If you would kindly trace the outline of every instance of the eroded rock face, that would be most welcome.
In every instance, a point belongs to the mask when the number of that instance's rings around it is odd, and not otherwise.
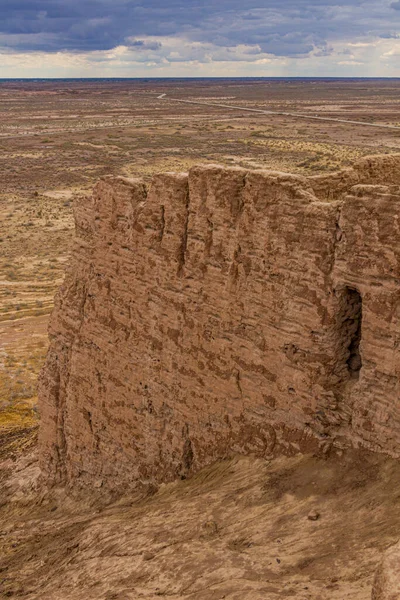
[[[380,565],[376,574],[372,595],[372,600],[400,600],[400,543],[387,551]]]
[[[189,174],[156,175],[148,192],[141,181],[107,177],[97,184],[93,196],[76,205],[76,241],[67,276],[59,293],[50,326],[51,344],[40,387],[42,424],[40,437],[42,468],[50,481],[96,486],[128,486],[137,481],[166,481],[186,474],[233,452],[266,456],[274,452],[294,453],[304,450],[359,445],[400,457],[399,347],[400,339],[400,155],[369,158],[338,174],[308,178],[279,173],[206,166],[193,168]]]

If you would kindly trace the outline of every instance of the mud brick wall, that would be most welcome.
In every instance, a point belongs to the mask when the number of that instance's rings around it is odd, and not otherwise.
[[[82,199],[75,207],[76,239],[65,281],[58,294],[50,326],[50,351],[40,379],[42,469],[49,481],[78,485],[124,487],[140,481],[166,481],[186,475],[215,460],[236,453],[266,455],[359,445],[400,457],[400,411],[399,388],[400,360],[400,155],[368,158],[339,173],[309,178],[279,173],[208,166],[195,167],[187,174],[163,174],[156,176],[148,190],[142,181],[106,177],[98,183],[91,198]]]

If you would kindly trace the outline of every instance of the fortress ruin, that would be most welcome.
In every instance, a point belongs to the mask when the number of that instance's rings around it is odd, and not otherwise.
[[[237,453],[265,456],[312,451],[328,452],[357,446],[400,458],[400,410],[399,391],[400,357],[400,154],[366,158],[338,173],[309,177],[210,165],[195,167],[187,174],[167,173],[155,176],[148,190],[143,181],[109,177],[100,180],[92,196],[75,203],[76,239],[66,279],[58,295],[50,327],[51,346],[40,384],[41,429],[40,452],[43,470],[49,482],[80,486],[124,488],[134,486],[136,481],[162,482],[184,477],[215,460]]]

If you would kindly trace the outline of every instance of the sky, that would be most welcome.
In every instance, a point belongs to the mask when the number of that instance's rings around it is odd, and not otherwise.
[[[400,0],[121,0],[0,0],[0,77],[128,77],[299,76],[400,77]]]

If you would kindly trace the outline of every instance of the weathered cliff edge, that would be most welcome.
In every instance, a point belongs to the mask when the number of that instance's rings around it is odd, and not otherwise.
[[[400,359],[400,155],[369,157],[339,173],[309,178],[279,173],[206,166],[194,167],[189,174],[162,174],[155,177],[148,191],[142,181],[106,177],[97,184],[92,198],[82,199],[75,207],[76,239],[66,279],[58,295],[50,326],[51,345],[40,383],[41,432],[40,451],[43,472],[50,482],[78,486],[126,488],[138,481],[161,482],[184,476],[215,460],[235,452],[260,455],[359,446],[400,457],[400,412],[399,389]]]

